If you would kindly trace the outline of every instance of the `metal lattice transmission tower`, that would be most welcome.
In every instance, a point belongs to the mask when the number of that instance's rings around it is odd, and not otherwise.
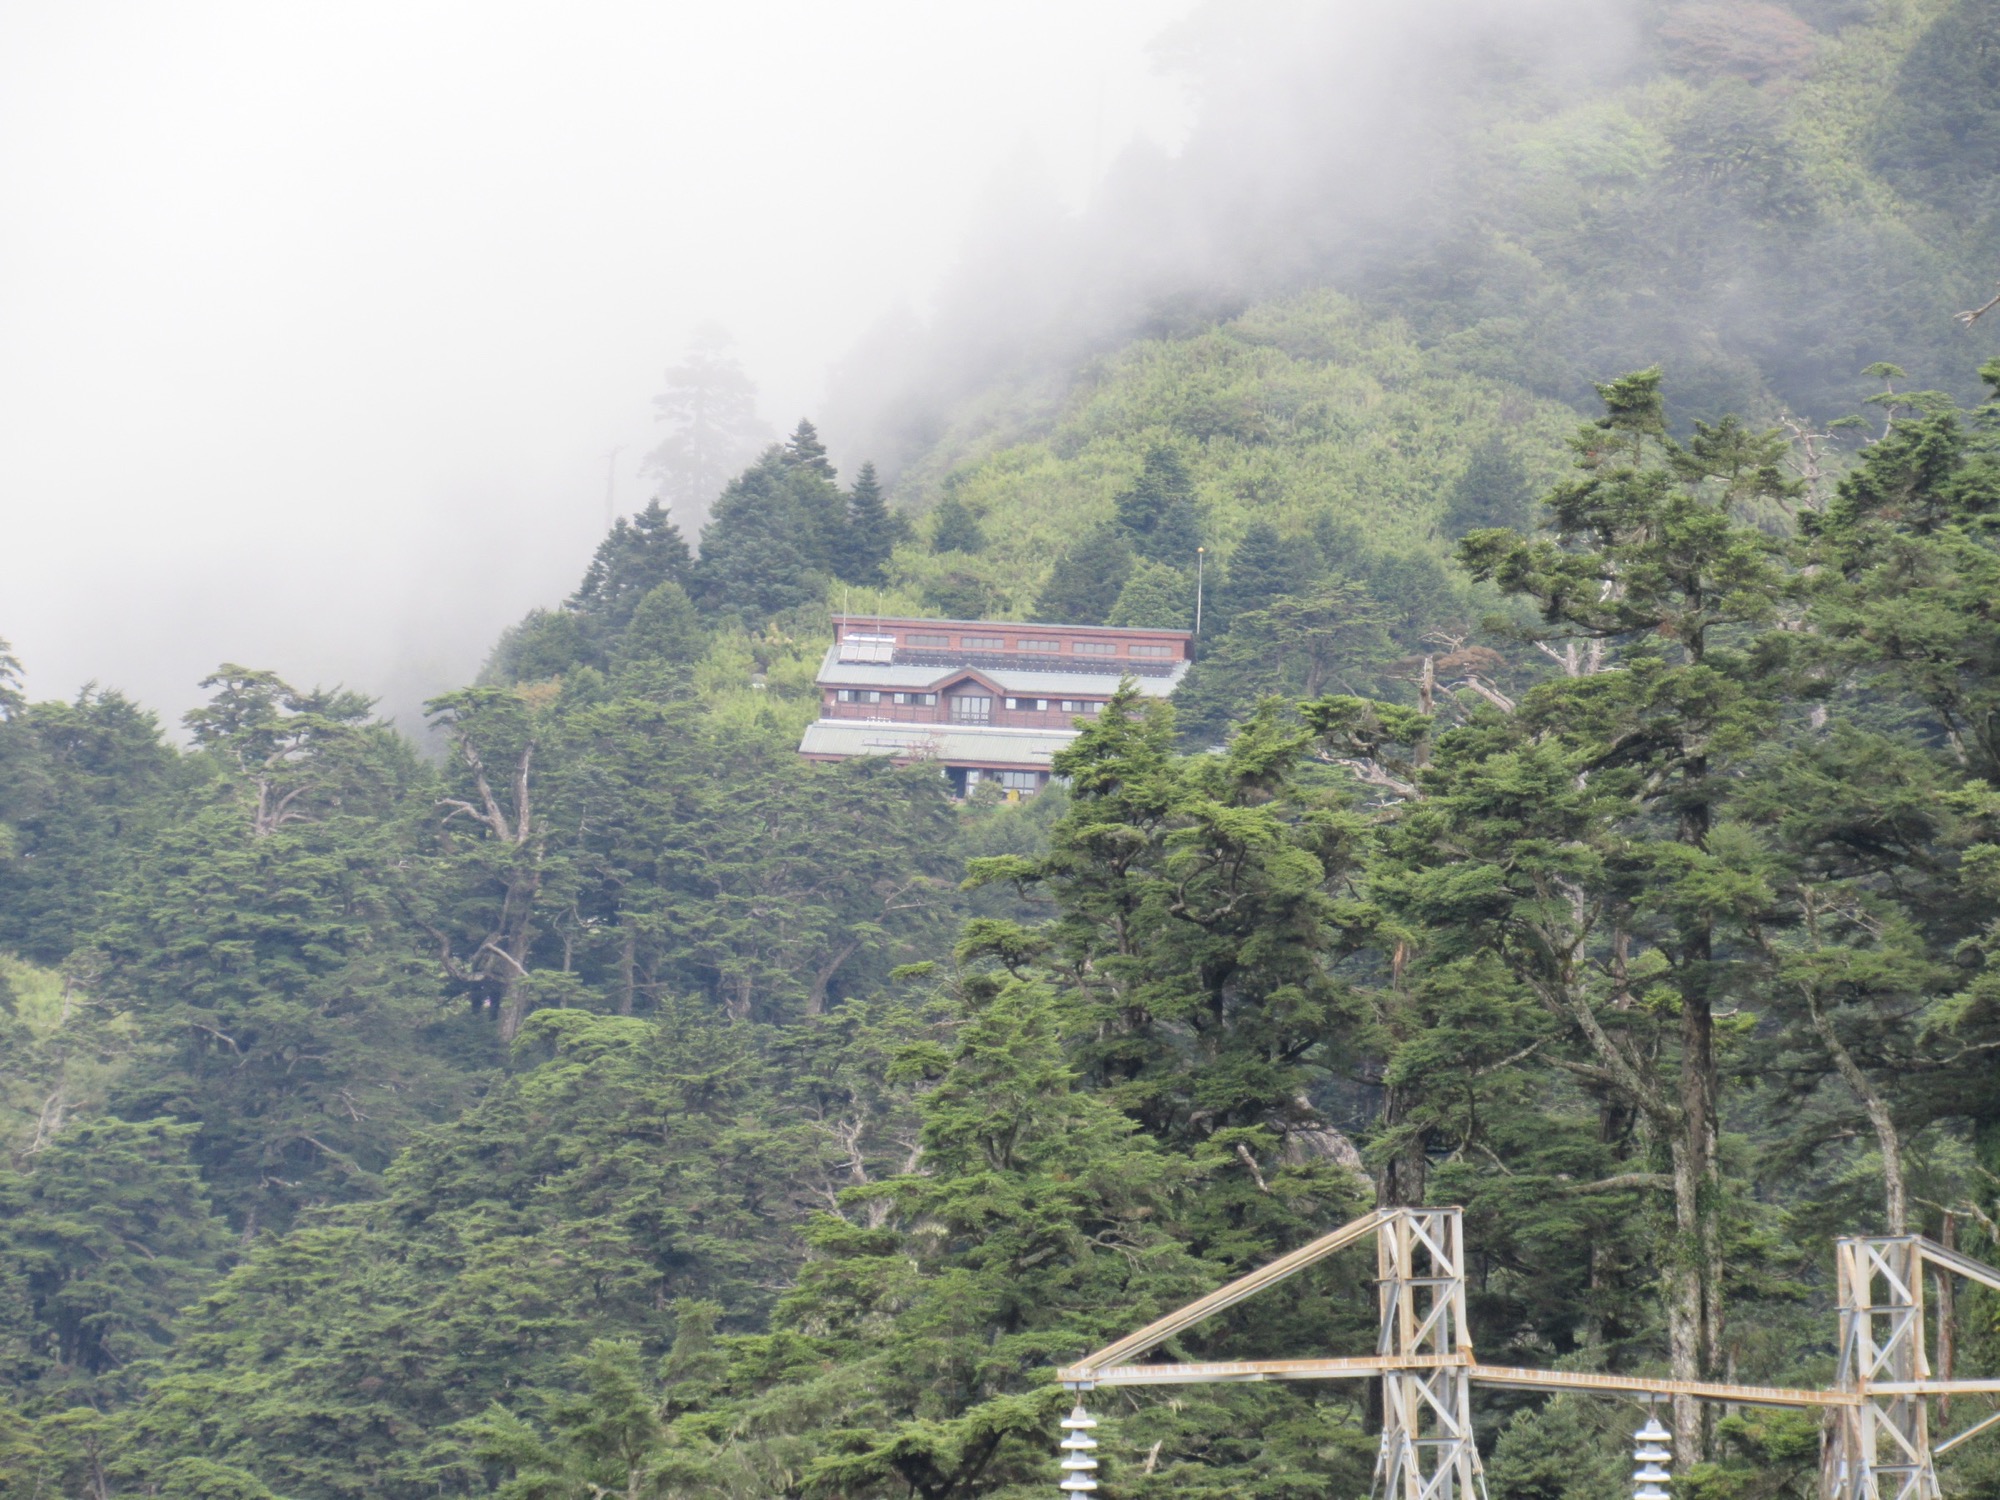
[[[1935,1379],[1928,1354],[1926,1279],[1959,1275],[2000,1290],[2000,1276],[1991,1268],[1919,1235],[1843,1239],[1836,1242],[1836,1273],[1840,1325],[1836,1388],[1855,1397],[1852,1404],[1836,1408],[1824,1434],[1820,1490],[1827,1500],[1938,1500],[1935,1456],[2000,1422],[1998,1414],[1934,1446],[1930,1430],[1930,1398],[1962,1390],[1991,1389],[1993,1382]]]
[[[1927,1398],[1907,1390],[1882,1393],[1878,1381],[1906,1387],[1930,1378],[1924,1327],[1924,1264],[1914,1236],[1895,1239],[1842,1239],[1835,1246],[1841,1341],[1836,1381],[1840,1389],[1868,1393],[1859,1405],[1839,1410],[1823,1444],[1822,1491],[1841,1500],[1934,1500],[1939,1493],[1929,1443]]]
[[[1385,1359],[1382,1386],[1384,1416],[1373,1491],[1386,1500],[1483,1500],[1486,1487],[1472,1428],[1465,1294],[1462,1214],[1456,1208],[1399,1212],[1380,1226],[1377,1235],[1380,1320],[1377,1354]],[[1404,1363],[1419,1358],[1437,1361],[1426,1368]]]
[[[2000,1379],[1934,1379],[1927,1356],[1925,1276],[1961,1276],[2000,1291],[2000,1271],[1920,1236],[1842,1239],[1836,1247],[1841,1350],[1836,1385],[1822,1390],[1487,1365],[1476,1361],[1467,1332],[1463,1219],[1459,1208],[1378,1209],[1059,1370],[1056,1377],[1079,1398],[1070,1422],[1065,1492],[1094,1488],[1095,1445],[1076,1442],[1091,1424],[1081,1402],[1094,1387],[1365,1378],[1380,1380],[1384,1418],[1373,1488],[1380,1500],[1485,1500],[1485,1484],[1473,1432],[1470,1392],[1473,1383],[1542,1390],[1578,1390],[1818,1410],[1825,1413],[1821,1500],[1940,1500],[1934,1457],[2000,1424],[2000,1410],[1933,1444],[1930,1398],[1966,1394],[2000,1395]],[[1376,1242],[1380,1321],[1373,1355],[1254,1361],[1130,1363],[1184,1330],[1371,1236]]]

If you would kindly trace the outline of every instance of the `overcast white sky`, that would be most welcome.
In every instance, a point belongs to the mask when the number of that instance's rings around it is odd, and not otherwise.
[[[26,662],[35,696],[66,696],[90,678],[131,692],[172,719],[197,699],[195,681],[225,658],[388,695],[397,707],[470,676],[499,627],[571,587],[602,524],[607,452],[617,446],[620,509],[643,501],[636,461],[654,439],[648,402],[695,324],[713,318],[732,330],[775,426],[820,408],[827,370],[890,304],[923,300],[960,249],[982,188],[1033,150],[1072,204],[1133,138],[1176,144],[1188,103],[1151,69],[1146,45],[1193,0],[763,0],[533,3],[0,0],[0,630]]]

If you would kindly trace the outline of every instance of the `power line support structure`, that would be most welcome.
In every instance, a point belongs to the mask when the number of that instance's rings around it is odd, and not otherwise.
[[[1932,1273],[1944,1291],[1955,1274],[2000,1291],[2000,1272],[1921,1235],[1843,1238],[1836,1242],[1836,1278],[1840,1325],[1836,1388],[1855,1397],[1852,1404],[1838,1408],[1823,1433],[1821,1491],[1828,1500],[1938,1500],[1940,1492],[1934,1457],[2000,1422],[1992,1417],[1934,1446],[1930,1430],[1930,1397],[1948,1398],[1953,1392],[1994,1391],[1995,1381],[1933,1379],[1927,1334],[1926,1275]],[[1941,1322],[1940,1341],[1949,1333]]]
[[[1836,1500],[1935,1500],[1938,1490],[1929,1444],[1927,1398],[1903,1389],[1886,1395],[1872,1388],[1878,1380],[1907,1387],[1930,1376],[1925,1346],[1924,1265],[1914,1236],[1875,1239],[1847,1238],[1836,1242],[1836,1277],[1839,1306],[1840,1338],[1836,1385],[1861,1397],[1856,1405],[1840,1409],[1824,1431],[1821,1491]]]
[[[1380,1381],[1384,1418],[1373,1487],[1377,1500],[1486,1500],[1484,1477],[1474,1439],[1470,1392],[1473,1383],[1516,1388],[1691,1397],[1734,1404],[1803,1408],[1825,1412],[1820,1500],[1941,1500],[1934,1459],[1979,1434],[2000,1428],[1999,1411],[1934,1444],[1930,1431],[1930,1400],[1960,1394],[2000,1395],[2000,1378],[1934,1379],[1927,1356],[1924,1275],[1961,1276],[2000,1292],[2000,1271],[1921,1236],[1842,1239],[1836,1246],[1841,1350],[1836,1383],[1831,1389],[1772,1387],[1634,1375],[1493,1366],[1476,1361],[1467,1330],[1463,1217],[1459,1208],[1392,1208],[1373,1211],[1056,1372],[1058,1380],[1078,1396],[1070,1427],[1086,1420],[1082,1397],[1095,1387],[1372,1378]],[[1371,1236],[1376,1240],[1380,1322],[1373,1355],[1249,1361],[1130,1363],[1194,1325]],[[1072,1479],[1091,1477],[1072,1462]]]
[[[1466,1323],[1462,1213],[1455,1208],[1397,1212],[1378,1228],[1377,1243],[1380,1324],[1377,1352],[1388,1363],[1382,1374],[1383,1420],[1373,1491],[1385,1500],[1485,1500],[1484,1476],[1473,1434],[1469,1371],[1471,1352]]]

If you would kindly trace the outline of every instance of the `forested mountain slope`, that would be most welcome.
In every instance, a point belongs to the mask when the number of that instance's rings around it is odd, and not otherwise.
[[[1180,339],[1253,309],[1268,328],[1270,305],[1328,287],[1398,317],[1440,371],[1476,374],[1584,409],[1595,381],[1658,362],[1672,372],[1675,420],[1788,410],[1815,424],[1841,416],[1873,389],[1867,366],[1893,360],[1921,386],[1977,397],[1967,372],[2000,351],[1992,320],[1968,333],[1953,315],[1984,303],[2000,280],[2000,115],[1995,114],[1992,0],[1798,0],[1798,4],[1648,0],[1630,6],[1410,7],[1399,25],[1369,8],[1274,7],[1253,19],[1211,6],[1166,51],[1205,106],[1186,148],[1172,163],[1138,155],[1115,173],[1100,202],[1003,263],[976,259],[947,295],[931,342],[907,337],[877,353],[839,426],[929,502],[967,460],[1048,428],[1098,361],[1136,339]]]
[[[943,547],[908,547],[896,557],[893,578],[921,597],[944,599],[955,590],[987,609],[1032,616],[1044,604],[1073,616],[1075,602],[1046,595],[1053,563],[1115,517],[1117,496],[1131,486],[1154,450],[1170,452],[1183,470],[1193,513],[1188,526],[1141,549],[1154,561],[1191,572],[1197,544],[1223,562],[1257,521],[1295,539],[1332,520],[1353,533],[1352,546],[1444,556],[1452,490],[1479,454],[1498,450],[1512,461],[1492,519],[1521,519],[1530,493],[1553,478],[1562,436],[1574,420],[1568,409],[1504,383],[1469,374],[1423,349],[1401,322],[1327,292],[1262,306],[1194,338],[1139,342],[1100,362],[1046,438],[1012,446],[953,474],[943,491],[977,523],[974,549]]]
[[[1818,1384],[1832,1368],[1826,1241],[1860,1229],[1920,1230],[2000,1254],[2000,1023],[1991,957],[2000,915],[2000,417],[1990,327],[1951,319],[1994,276],[2000,60],[1993,2],[1823,4],[1661,7],[1627,71],[1564,99],[1500,87],[1466,125],[1457,208],[1377,261],[1306,243],[1268,286],[1228,278],[1133,338],[1000,360],[886,488],[871,467],[840,475],[810,422],[729,482],[695,550],[658,504],[616,524],[576,587],[499,640],[481,681],[435,700],[424,746],[377,720],[367,697],[225,665],[178,741],[115,690],[30,704],[0,662],[0,1494],[42,1497],[1020,1497],[1052,1487],[1057,1364],[1376,1203],[1463,1203],[1476,1258],[1473,1343],[1492,1361]],[[1171,707],[1121,699],[1061,759],[1067,787],[1027,804],[951,803],[931,770],[797,759],[830,606],[1190,624],[1201,556],[1201,658]],[[1105,1404],[1107,1495],[1360,1496],[1374,1460],[1361,1390],[1272,1384]],[[1497,1395],[1478,1414],[1496,1498],[1591,1500],[1623,1490],[1626,1408]],[[1366,1346],[1375,1313],[1364,1267],[1337,1262],[1174,1342],[1169,1357],[1279,1357]],[[1813,1493],[1810,1421],[1679,1409],[1683,1493],[1718,1500]],[[1996,1306],[1974,1295],[1956,1308],[1960,1368],[2000,1370]],[[1952,1455],[1949,1493],[1991,1493],[2000,1460],[1974,1443]]]
[[[1058,1362],[1375,1202],[1464,1202],[1480,1261],[1473,1337],[1489,1359],[1812,1382],[1829,1369],[1825,1235],[1884,1222],[1981,1235],[1993,1212],[1992,815],[1997,408],[1906,411],[1817,502],[1781,466],[1784,438],[1727,422],[1674,442],[1653,374],[1612,383],[1545,506],[1549,532],[1476,529],[1458,547],[1467,573],[1544,621],[1550,656],[1502,635],[1412,664],[1364,651],[1365,581],[1326,578],[1245,611],[1302,656],[1314,611],[1351,610],[1327,657],[1395,694],[1272,697],[1224,732],[1221,753],[1182,754],[1172,708],[1123,698],[1061,758],[1070,791],[1024,807],[950,807],[924,768],[802,765],[781,735],[698,685],[759,640],[651,516],[611,537],[572,606],[517,633],[488,684],[435,704],[449,754],[427,766],[346,694],[300,694],[260,673],[224,672],[187,753],[140,747],[144,816],[119,825],[66,814],[110,794],[67,778],[73,718],[9,701],[11,883],[34,891],[42,827],[95,828],[96,858],[129,867],[73,913],[81,936],[54,968],[9,961],[6,1476],[25,1493],[219,1495],[1018,1495],[1047,1486]],[[1108,1414],[1110,1482],[1131,1495],[1360,1493],[1370,1467],[1365,1402],[1337,1387],[1197,1391]],[[1597,1494],[1620,1463],[1617,1416],[1564,1400],[1486,1409],[1495,1490],[1511,1495]],[[1332,1266],[1175,1345],[1185,1355],[1301,1354],[1367,1339],[1373,1298],[1357,1266]],[[1721,1493],[1805,1493],[1817,1448],[1808,1421],[1703,1418],[1679,1420],[1691,1483]],[[831,483],[804,432],[726,499],[818,503]],[[1961,1307],[1960,1359],[1976,1366],[2000,1353],[1981,1300]],[[554,676],[517,680],[530,648],[571,652]],[[1952,1482],[1987,1482],[1973,1447]]]

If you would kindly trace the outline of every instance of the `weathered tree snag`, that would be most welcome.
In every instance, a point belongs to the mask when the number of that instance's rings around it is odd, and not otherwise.
[[[1813,1028],[1842,1079],[1863,1105],[1874,1131],[1883,1165],[1886,1224],[1890,1235],[1907,1233],[1908,1203],[1900,1135],[1886,1101],[1837,1034],[1817,994],[1808,986],[1804,992]]]
[[[450,720],[456,750],[473,778],[474,798],[442,798],[438,805],[447,809],[446,822],[464,816],[509,851],[500,908],[483,938],[463,966],[452,961],[450,938],[438,932],[447,970],[497,996],[500,1040],[511,1043],[525,1020],[530,1001],[525,984],[535,932],[534,915],[542,884],[546,834],[534,817],[532,775],[536,746],[532,733],[523,739],[509,777],[512,810],[503,807],[469,728],[461,718]]]

